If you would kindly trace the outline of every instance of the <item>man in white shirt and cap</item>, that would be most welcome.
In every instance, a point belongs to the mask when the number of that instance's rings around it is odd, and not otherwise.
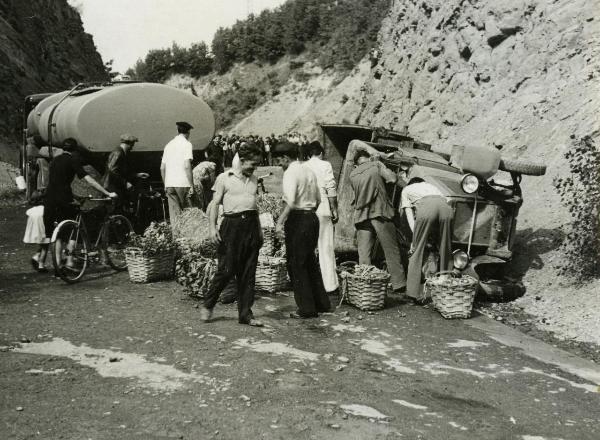
[[[329,293],[335,292],[339,287],[339,283],[336,268],[334,237],[334,225],[338,220],[338,211],[336,185],[332,167],[328,161],[323,160],[324,150],[319,141],[314,141],[306,146],[306,152],[309,158],[304,164],[313,171],[317,179],[317,183],[320,191],[321,201],[316,211],[317,216],[319,220],[319,231],[318,244],[319,262],[325,290]]]
[[[320,193],[315,174],[307,167],[298,161],[298,146],[288,142],[281,142],[272,149],[274,163],[285,169],[282,184],[285,207],[277,222],[276,232],[280,240],[284,238],[287,252],[288,272],[293,288],[295,301],[298,307],[297,311],[290,314],[291,318],[312,318],[317,317],[318,313],[331,311],[331,304],[324,287],[322,278],[315,254],[319,233],[319,221],[315,212],[320,202]]]
[[[160,170],[168,201],[169,213],[170,220],[176,216],[185,208],[191,206],[191,199],[194,193],[193,176],[192,172],[193,148],[189,138],[192,125],[185,121],[176,123],[178,135],[166,145],[163,153]]]

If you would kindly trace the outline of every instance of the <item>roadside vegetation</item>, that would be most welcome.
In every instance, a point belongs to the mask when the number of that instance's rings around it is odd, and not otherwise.
[[[186,74],[196,79],[212,72],[224,74],[236,63],[263,62],[274,63],[286,55],[298,55],[309,51],[323,68],[334,67],[341,70],[350,70],[375,45],[382,20],[389,10],[390,0],[290,0],[274,10],[266,10],[257,15],[251,15],[245,20],[237,21],[232,27],[218,29],[213,39],[210,50],[205,42],[194,43],[190,48],[182,48],[175,44],[169,48],[151,50],[147,55],[126,72],[135,79],[154,82],[164,82],[171,74]]]
[[[563,203],[567,207],[571,217],[570,229],[563,244],[566,258],[561,268],[562,274],[584,281],[600,277],[600,152],[591,137],[585,137],[579,141],[575,148],[566,152],[565,156],[570,169],[570,176],[565,178],[557,178],[554,183]]]

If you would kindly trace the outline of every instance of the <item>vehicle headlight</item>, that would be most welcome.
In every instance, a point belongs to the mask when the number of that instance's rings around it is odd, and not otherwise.
[[[469,262],[469,257],[467,253],[465,251],[461,250],[456,250],[453,254],[453,264],[455,269],[461,270],[465,269],[468,266]]]
[[[479,180],[475,175],[471,174],[468,174],[463,177],[461,182],[461,186],[464,192],[468,194],[472,194],[476,192],[478,190],[479,186]]]

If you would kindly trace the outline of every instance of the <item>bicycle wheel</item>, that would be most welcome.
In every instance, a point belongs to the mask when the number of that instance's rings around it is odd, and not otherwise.
[[[103,244],[106,254],[107,263],[114,269],[120,271],[125,270],[127,266],[125,255],[125,250],[130,236],[133,231],[133,227],[128,219],[121,215],[111,215],[106,221],[104,225],[104,231]]]
[[[51,241],[50,246],[55,273],[64,281],[68,283],[75,283],[82,277],[88,265],[88,240],[84,229],[79,227],[78,222],[71,220],[65,220],[58,225],[54,231]]]

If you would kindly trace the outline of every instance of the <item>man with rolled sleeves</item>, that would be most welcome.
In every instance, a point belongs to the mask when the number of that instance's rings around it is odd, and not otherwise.
[[[213,310],[221,293],[234,276],[236,278],[238,295],[238,320],[240,324],[262,327],[262,323],[254,318],[251,308],[254,303],[256,270],[259,250],[263,243],[262,230],[259,221],[256,198],[258,182],[254,172],[261,162],[262,156],[260,148],[255,143],[248,143],[239,149],[240,162],[238,168],[233,168],[219,175],[213,187],[214,194],[211,208],[209,210],[209,236],[218,247],[218,266],[204,299],[204,306],[201,310],[201,319],[206,322],[212,317]],[[217,227],[218,205],[223,205],[223,220],[218,231]]]
[[[321,274],[315,253],[319,235],[319,221],[316,214],[316,210],[321,200],[317,178],[312,170],[298,161],[297,145],[287,142],[281,142],[272,149],[272,154],[275,165],[281,166],[284,170],[282,185],[285,207],[277,222],[276,233],[281,239],[285,238],[288,266],[288,272],[293,288],[295,301],[298,307],[297,311],[290,314],[291,318],[312,318],[317,317],[318,313],[331,311],[331,306],[329,298],[325,291]]]
[[[184,208],[191,206],[191,200],[194,193],[193,176],[192,172],[193,148],[190,141],[189,143],[190,131],[194,127],[186,121],[176,122],[178,135],[166,145],[162,157],[160,170],[168,201],[169,216],[172,221]]]

